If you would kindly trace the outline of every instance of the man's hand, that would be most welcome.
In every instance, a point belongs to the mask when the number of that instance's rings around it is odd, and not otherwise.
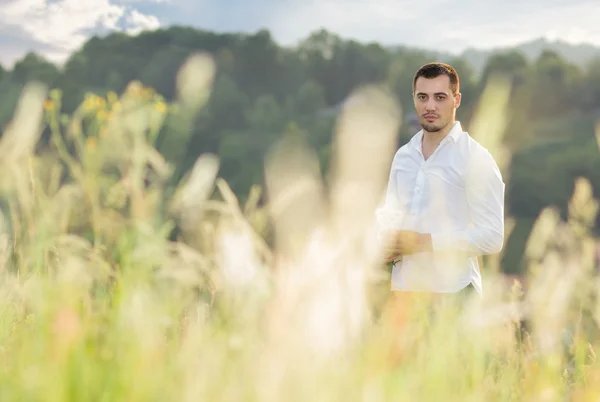
[[[392,231],[384,234],[383,249],[383,257],[386,263],[392,262],[402,256],[422,252],[432,251],[431,235],[427,234],[424,234],[412,231]]]

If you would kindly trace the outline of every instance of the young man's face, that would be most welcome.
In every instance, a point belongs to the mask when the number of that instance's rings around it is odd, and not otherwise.
[[[450,79],[447,75],[441,75],[435,78],[429,79],[422,77],[418,78],[415,85],[414,96],[414,104],[421,125],[426,132],[436,132],[442,130],[450,124],[454,123],[456,109],[459,107],[461,98],[460,92],[453,96]]]

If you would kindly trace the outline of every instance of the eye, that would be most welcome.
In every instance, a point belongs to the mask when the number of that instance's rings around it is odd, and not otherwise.
[[[443,95],[439,95],[438,94],[437,99],[441,101],[447,98]]]

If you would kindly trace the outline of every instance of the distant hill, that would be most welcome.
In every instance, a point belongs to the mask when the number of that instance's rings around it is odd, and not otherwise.
[[[486,59],[492,54],[515,49],[523,53],[528,60],[534,60],[545,50],[551,50],[557,53],[570,62],[579,66],[584,67],[590,61],[595,58],[600,57],[600,48],[589,44],[574,45],[560,40],[552,41],[542,38],[518,45],[502,48],[497,48],[488,50],[472,49],[468,49],[463,52],[462,56],[471,63],[476,72],[480,72],[484,67]],[[447,58],[447,55],[440,53],[440,57]]]
[[[521,52],[530,61],[535,61],[544,50],[550,50],[555,52],[569,62],[584,68],[593,58],[600,58],[600,47],[589,44],[574,45],[561,40],[551,41],[544,38],[540,38],[517,45],[487,49],[480,49],[470,48],[458,55],[440,51],[434,51],[430,49],[411,47],[402,45],[387,47],[390,51],[411,50],[422,52],[428,55],[432,58],[444,62],[449,62],[459,56],[468,61],[472,66],[476,74],[482,72],[488,57],[493,54],[516,50]]]

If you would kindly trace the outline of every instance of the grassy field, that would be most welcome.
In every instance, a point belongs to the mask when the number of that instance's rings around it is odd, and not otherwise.
[[[508,282],[497,270],[499,257],[484,258],[485,296],[481,302],[469,299],[465,305],[439,304],[435,299],[415,298],[405,305],[389,303],[386,268],[377,262],[374,213],[386,184],[388,164],[401,115],[395,103],[374,87],[357,92],[369,101],[342,112],[335,134],[331,184],[322,184],[316,154],[293,137],[276,146],[264,164],[269,204],[257,205],[258,194],[251,194],[247,203],[241,206],[218,175],[219,160],[213,155],[201,155],[191,173],[173,189],[169,178],[174,170],[155,149],[156,136],[169,110],[185,125],[209,97],[215,65],[203,55],[191,58],[179,75],[179,100],[169,105],[151,90],[133,82],[123,95],[90,96],[71,117],[60,114],[60,94],[32,84],[25,89],[12,123],[0,141],[2,212],[0,306],[0,393],[2,401],[463,401],[595,401],[600,397],[598,281],[594,267],[594,240],[588,232],[598,207],[585,180],[579,182],[572,199],[569,222],[561,222],[550,208],[537,219],[525,248],[529,273],[522,284]],[[501,114],[505,91],[492,87],[486,95],[485,115]],[[47,123],[52,129],[52,149],[34,153],[41,130]],[[485,140],[489,147],[500,147],[494,130],[482,122],[473,131],[491,133]],[[276,250],[262,239],[267,222],[271,223]],[[179,235],[172,240],[173,227],[177,226]]]

